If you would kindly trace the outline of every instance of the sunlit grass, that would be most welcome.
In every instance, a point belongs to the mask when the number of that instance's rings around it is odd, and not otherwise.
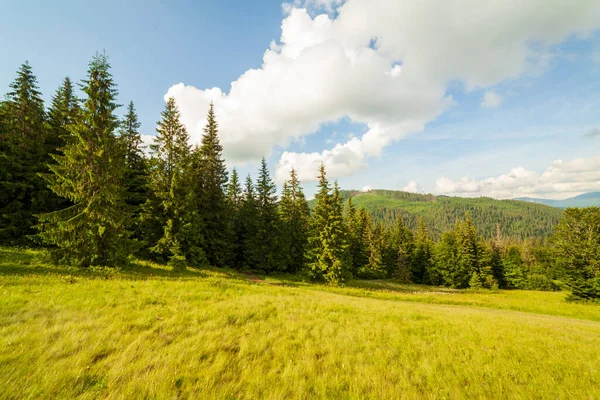
[[[0,249],[0,398],[330,398],[600,398],[600,306],[564,303],[564,293],[508,291],[476,293],[398,284],[384,281],[357,281],[341,288],[315,285],[286,277],[264,277],[264,282],[250,282],[247,276],[228,271],[212,270],[173,272],[167,267],[144,263],[123,271],[83,271],[55,267],[44,262],[38,252]]]

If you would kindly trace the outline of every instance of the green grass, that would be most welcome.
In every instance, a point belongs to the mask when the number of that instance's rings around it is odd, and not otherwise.
[[[271,399],[320,398],[527,398],[589,399],[600,398],[600,306],[564,303],[565,293],[506,291],[478,293],[398,284],[387,281],[356,281],[343,288],[315,285],[286,277],[266,277],[265,281],[251,282],[247,276],[220,270],[190,270],[175,273],[166,267],[145,263],[124,271],[83,271],[52,267],[37,252],[0,249],[0,398],[208,398],[267,398]]]

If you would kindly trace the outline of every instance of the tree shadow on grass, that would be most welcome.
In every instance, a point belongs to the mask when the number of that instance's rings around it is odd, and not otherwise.
[[[36,250],[9,248],[0,248],[0,276],[31,276],[50,275],[68,277],[66,276],[96,279],[143,280],[165,279],[170,280],[191,280],[211,277],[220,275],[224,278],[246,282],[246,279],[232,270],[207,267],[203,268],[197,268],[173,269],[172,267],[142,260],[137,260],[122,268],[98,267],[80,268],[53,264],[45,252]]]

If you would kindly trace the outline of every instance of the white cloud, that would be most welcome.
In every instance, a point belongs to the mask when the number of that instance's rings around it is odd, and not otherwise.
[[[446,110],[454,101],[446,95],[446,87],[453,81],[463,82],[467,90],[490,87],[502,81],[544,67],[553,53],[552,46],[575,34],[586,34],[600,25],[600,2],[593,0],[554,1],[550,5],[547,0],[507,0],[499,2],[481,2],[473,0],[402,0],[307,0],[292,3],[282,23],[282,37],[264,52],[262,68],[248,70],[231,84],[229,93],[216,88],[202,90],[182,83],[172,86],[164,97],[175,96],[182,113],[182,118],[195,142],[201,137],[209,102],[214,101],[226,159],[235,162],[257,160],[277,147],[286,148],[291,141],[315,133],[322,124],[346,117],[352,122],[365,124],[368,128],[365,134],[321,152],[303,153],[283,152],[275,174],[280,181],[294,165],[303,180],[316,180],[319,163],[324,162],[330,177],[349,175],[367,166],[369,158],[378,156],[388,144],[409,134],[423,130],[425,125]],[[313,17],[302,6],[336,12]],[[375,39],[377,46],[370,46]]]
[[[422,188],[414,181],[410,181],[403,189],[403,191],[413,193],[422,193],[424,192]]]
[[[504,100],[502,96],[491,90],[490,91],[486,91],[484,95],[481,103],[481,107],[484,108],[495,108],[501,105],[503,101]]]
[[[468,197],[474,197],[485,196],[497,198],[532,197],[557,198],[562,199],[593,191],[600,191],[600,156],[583,159],[577,159],[567,162],[556,160],[541,174],[521,167],[514,168],[506,174],[481,180],[464,177],[454,181],[444,177],[437,180],[436,185],[436,192],[440,194],[454,195]]]
[[[373,188],[369,185],[365,186],[361,189],[361,192],[369,192],[373,190]]]

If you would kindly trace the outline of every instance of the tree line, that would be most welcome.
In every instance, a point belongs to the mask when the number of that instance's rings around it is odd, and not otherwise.
[[[498,224],[494,237],[484,239],[476,229],[469,211],[435,241],[421,217],[413,230],[399,213],[388,225],[344,197],[336,181],[331,183],[321,165],[314,209],[310,209],[296,172],[292,169],[279,197],[264,157],[256,180],[240,177],[234,168],[229,175],[222,153],[214,107],[210,105],[201,142],[192,146],[174,98],[167,100],[148,156],[144,151],[135,106],[130,102],[122,119],[116,115],[118,93],[106,54],[96,54],[90,62],[86,77],[79,85],[84,98],[77,98],[72,80],[65,78],[46,110],[30,64],[23,64],[0,106],[0,245],[38,245],[47,248],[55,262],[79,266],[124,266],[132,256],[167,263],[176,268],[211,266],[266,272],[306,273],[313,279],[337,284],[351,279],[395,279],[401,282],[468,288],[491,288],[556,290],[567,284],[576,298],[600,298],[600,208],[566,210],[551,240],[505,241]]]

